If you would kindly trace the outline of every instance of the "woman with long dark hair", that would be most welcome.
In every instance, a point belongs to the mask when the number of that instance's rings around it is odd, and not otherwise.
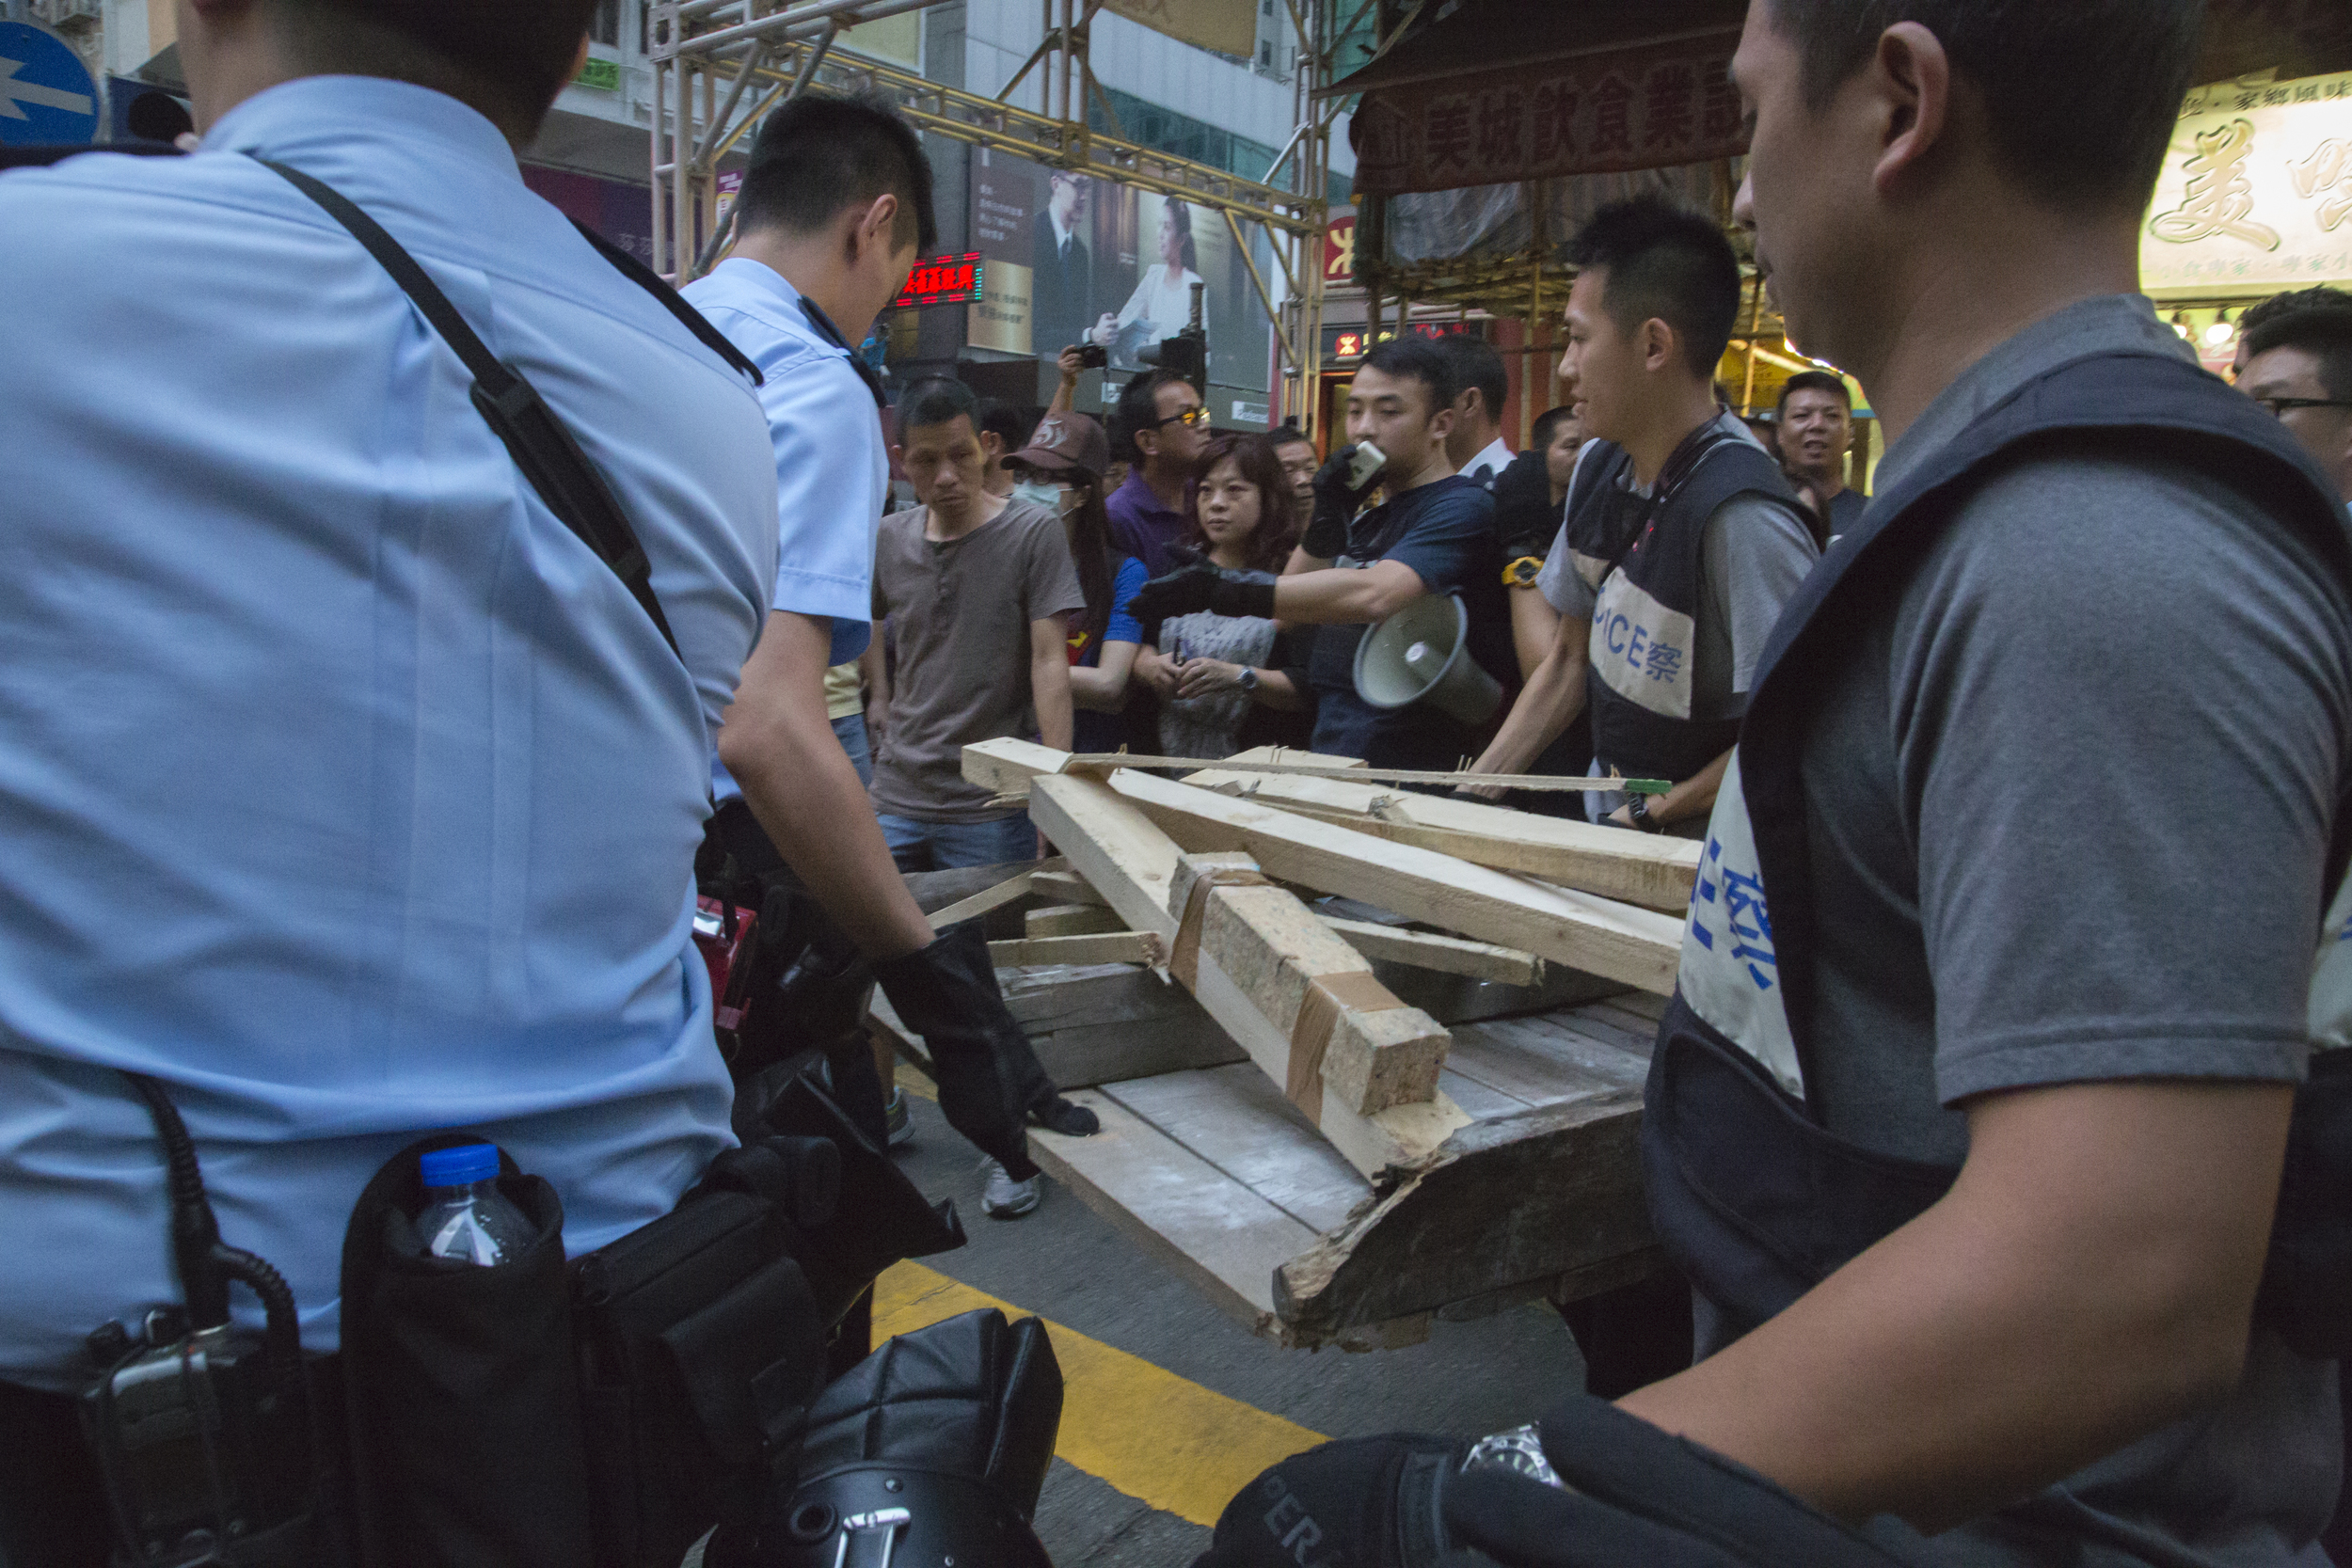
[[[1102,476],[1108,463],[1108,442],[1101,424],[1087,415],[1056,409],[1039,422],[1026,447],[1003,460],[1019,481],[1015,499],[1033,499],[1060,515],[1087,608],[1073,621],[1069,641],[1073,714],[1073,745],[1079,752],[1116,751],[1120,741],[1116,717],[1124,706],[1142,632],[1126,609],[1147,577],[1142,563],[1112,547]]]
[[[1140,676],[1161,694],[1160,742],[1165,755],[1222,758],[1249,744],[1303,743],[1305,726],[1300,720],[1311,701],[1303,683],[1291,673],[1304,664],[1273,619],[1200,612],[1169,619],[1149,632],[1152,640],[1136,658]],[[1183,544],[1220,568],[1279,573],[1301,531],[1295,498],[1273,442],[1263,436],[1225,436],[1212,441],[1200,463]]]
[[[1189,209],[1184,200],[1172,197],[1164,198],[1153,260],[1140,266],[1136,288],[1123,308],[1115,315],[1104,311],[1089,338],[1110,351],[1119,364],[1132,368],[1135,349],[1174,335],[1189,324],[1193,286],[1201,282]],[[1202,323],[1207,327],[1207,309],[1204,296]]]

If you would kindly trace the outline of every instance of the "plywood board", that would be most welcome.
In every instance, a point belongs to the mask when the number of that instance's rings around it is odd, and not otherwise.
[[[1366,1180],[1337,1154],[1263,1074],[1247,1063],[1203,1071],[1176,1073],[1106,1086],[1105,1094],[1231,1178],[1319,1232],[1338,1227],[1371,1191]]]

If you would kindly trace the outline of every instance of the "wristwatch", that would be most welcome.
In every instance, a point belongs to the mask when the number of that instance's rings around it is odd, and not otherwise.
[[[1502,570],[1503,586],[1523,588],[1534,586],[1544,564],[1543,557],[1522,556],[1513,561]]]
[[[1246,692],[1254,692],[1260,685],[1260,678],[1256,668],[1243,667],[1236,678],[1237,688]]]
[[[1663,832],[1664,826],[1649,815],[1649,797],[1642,794],[1630,794],[1628,799],[1627,810],[1630,821],[1635,828],[1644,832],[1655,834]]]

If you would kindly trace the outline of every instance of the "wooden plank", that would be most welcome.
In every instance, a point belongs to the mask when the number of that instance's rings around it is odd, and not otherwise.
[[[1104,906],[1107,902],[1077,875],[1068,871],[1041,871],[1032,875],[1031,887],[1033,892],[1053,903]]]
[[[1119,915],[1107,908],[1092,905],[1059,905],[1032,910],[1026,912],[1025,935],[1030,940],[1116,932],[1127,929]]]
[[[1475,1120],[1481,1121],[1516,1114],[1530,1107],[1522,1101],[1458,1070],[1450,1055],[1448,1067],[1439,1074],[1439,1089]]]
[[[1103,783],[1084,779],[1041,776],[1032,791],[1030,814],[1134,929],[1153,931],[1172,942],[1177,923],[1167,906],[1180,851],[1173,840]],[[1375,1179],[1389,1167],[1430,1154],[1470,1119],[1441,1095],[1427,1104],[1396,1107],[1368,1117],[1338,1101],[1327,1086],[1320,1131],[1358,1170]],[[1242,993],[1213,956],[1203,954],[1192,989],[1203,1007],[1272,1079],[1286,1079],[1289,1039]]]
[[[1227,1175],[1319,1233],[1339,1227],[1370,1193],[1369,1183],[1332,1148],[1265,1077],[1248,1062],[1207,1071],[1183,1072],[1105,1086],[1104,1094]]]
[[[1533,986],[1541,983],[1543,961],[1522,951],[1442,935],[1327,916],[1323,923],[1366,958],[1521,986]]]
[[[934,932],[983,914],[1028,895],[1035,870],[1053,867],[1061,863],[1045,860],[1030,871],[1017,875],[931,912],[928,918]]]
[[[1653,1245],[1636,1151],[1641,1097],[1626,1088],[1596,1093],[1466,1127],[1406,1177],[1279,1269],[1274,1301],[1287,1338],[1321,1343],[1355,1327],[1394,1320],[1476,1295],[1532,1285],[1570,1290],[1599,1289],[1645,1270]]]
[[[1511,1027],[1517,1021],[1494,1021],[1460,1026],[1448,1065],[1455,1070],[1530,1107],[1549,1104],[1626,1085],[1597,1073],[1582,1070],[1560,1053],[1543,1050],[1543,1042]]]
[[[1703,846],[1697,842],[1546,816],[1484,802],[1333,779],[1302,779],[1229,768],[1194,773],[1183,782],[1352,827],[1362,832],[1671,913],[1686,911]]]
[[[961,770],[965,781],[1001,795],[1026,794],[1032,777],[1062,772],[1071,754],[1025,740],[1004,738],[964,746],[961,759]]]
[[[1387,843],[1341,827],[1129,769],[1112,775],[1106,786],[1175,836],[1188,850],[1246,849],[1274,876],[1362,900],[1474,938],[1506,945],[1658,993],[1670,994],[1679,957],[1682,923],[1655,911],[1537,883],[1411,846]]]
[[[1347,984],[1362,993],[1336,1008],[1327,1027],[1320,1077],[1348,1108],[1367,1116],[1402,1104],[1432,1101],[1448,1043],[1447,1032],[1425,1013],[1404,1005],[1372,975],[1370,962],[1327,927],[1291,893],[1270,885],[1220,886],[1208,888],[1200,911],[1199,952],[1212,956],[1285,1038],[1297,1039],[1300,1019],[1317,983],[1359,976]],[[1181,917],[1190,904],[1197,881],[1221,868],[1257,872],[1247,854],[1181,855],[1169,890],[1169,913]]]
[[[1247,1054],[1196,1006],[1190,1016],[1173,1016],[1127,1023],[1111,1028],[1092,1027],[1057,1030],[1029,1036],[1033,1050],[1052,1081],[1060,1089],[1113,1084],[1187,1070],[1249,1062]]]
[[[1670,782],[1612,776],[1572,777],[1544,774],[1471,774],[1465,769],[1437,770],[1371,767],[1357,759],[1327,758],[1315,753],[1278,750],[1283,759],[1305,757],[1311,760],[1259,760],[1251,767],[1267,774],[1309,778],[1359,777],[1382,782],[1430,786],[1454,786],[1468,782],[1498,788],[1561,793],[1617,793],[1666,794]],[[1073,754],[1060,772],[1100,774],[1124,768],[1141,770],[1195,772],[1216,768],[1232,759],[1187,758],[1124,752]]]
[[[1009,1010],[1029,1033],[1074,1027],[1118,1024],[1178,1014],[1200,1015],[1197,1004],[1183,990],[1149,969],[1130,964],[1074,965],[999,970],[998,982]]]
[[[1654,1040],[1658,1031],[1659,1021],[1622,1006],[1615,998],[1610,998],[1578,1008],[1581,1016],[1613,1025],[1635,1037]]]
[[[989,942],[991,960],[997,968],[1111,963],[1149,964],[1165,960],[1154,936],[1123,930]]]
[[[1037,1163],[1103,1217],[1222,1308],[1262,1333],[1273,1329],[1273,1278],[1279,1266],[1314,1243],[1317,1232],[1183,1147],[1107,1096],[1082,1090],[1070,1098],[1094,1111],[1103,1125],[1091,1137],[1067,1137],[1041,1130],[1030,1132],[1030,1148]]]
[[[1661,1022],[1668,998],[1635,992],[1629,992],[1610,998],[1612,1005],[1631,1011],[1648,1021],[1654,1033],[1655,1025]]]
[[[1644,1085],[1648,1072],[1647,1055],[1607,1043],[1566,1027],[1559,1017],[1537,1017],[1490,1021],[1483,1025],[1482,1044],[1516,1053],[1542,1066],[1534,1069],[1561,1078],[1637,1089]]]

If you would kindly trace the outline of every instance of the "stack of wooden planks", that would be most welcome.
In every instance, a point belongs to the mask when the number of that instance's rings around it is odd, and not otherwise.
[[[1039,1161],[1060,1180],[1229,1309],[1287,1344],[1370,1346],[1417,1338],[1434,1312],[1475,1313],[1539,1296],[1567,1300],[1639,1277],[1654,1266],[1634,1146],[1650,1035],[1672,983],[1701,847],[1346,778],[1346,761],[1281,753],[1282,772],[1251,772],[1272,753],[1248,753],[1173,778],[1006,739],[965,749],[965,777],[1026,804],[1058,854],[941,913],[958,918],[1024,901],[1023,935],[991,943],[1009,1002],[1057,1085],[1102,1117],[1103,1132],[1086,1139],[1034,1133]],[[921,1047],[878,1005],[876,1025],[919,1063]],[[1300,763],[1330,763],[1330,777],[1295,772]]]

